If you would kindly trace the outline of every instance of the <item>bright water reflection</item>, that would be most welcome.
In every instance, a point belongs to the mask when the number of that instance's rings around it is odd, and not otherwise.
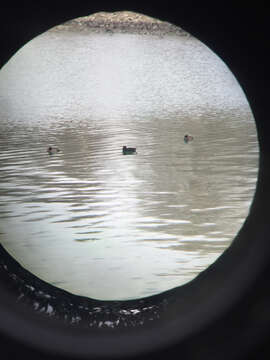
[[[193,38],[170,37],[166,38],[130,35],[92,35],[50,32],[37,38],[22,49],[0,72],[0,185],[1,242],[10,253],[29,270],[41,278],[74,293],[101,299],[122,299],[146,296],[187,282],[210,264],[227,248],[246,217],[254,192],[257,174],[258,150],[255,126],[251,112],[239,86],[224,64],[203,45]],[[122,156],[122,145],[137,146],[138,155]],[[46,148],[51,144],[58,146],[62,151],[54,156],[47,155]],[[186,132],[194,136],[194,142],[185,144],[182,138]]]

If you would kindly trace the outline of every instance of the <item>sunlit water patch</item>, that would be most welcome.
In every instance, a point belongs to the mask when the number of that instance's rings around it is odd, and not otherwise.
[[[253,118],[247,102],[236,80],[224,64],[208,48],[192,37],[156,37],[124,34],[102,35],[49,32],[33,40],[17,53],[0,72],[0,239],[5,248],[28,270],[43,279],[73,293],[100,299],[126,299],[146,296],[186,283],[209,265],[228,247],[247,216],[256,185],[258,156],[257,137]],[[123,156],[122,145],[137,147],[137,155]],[[49,155],[46,150],[49,145],[60,147],[60,153]],[[187,132],[195,139],[189,143],[182,141]]]

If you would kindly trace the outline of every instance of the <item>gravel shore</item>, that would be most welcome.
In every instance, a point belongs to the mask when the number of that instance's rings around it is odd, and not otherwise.
[[[187,32],[180,28],[170,23],[163,21],[144,15],[127,11],[121,11],[112,13],[102,12],[97,13],[84,17],[82,17],[71,20],[53,28],[52,31],[72,31],[104,33],[127,33],[156,35],[161,36],[167,35],[190,36]]]

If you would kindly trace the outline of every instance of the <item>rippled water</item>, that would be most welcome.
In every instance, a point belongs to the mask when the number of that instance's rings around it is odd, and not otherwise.
[[[257,138],[253,117],[241,89],[225,65],[208,48],[192,37],[157,37],[125,34],[103,35],[48,32],[32,41],[19,51],[0,73],[0,241],[9,252],[26,268],[41,278],[73,293],[101,299],[123,299],[140,297],[156,293],[187,282],[208,266],[228,247],[247,215],[256,185],[258,156]],[[137,147],[137,155],[123,156],[122,145]],[[58,146],[61,152],[49,156],[46,151],[49,145]],[[186,145],[183,138],[187,132],[195,139]]]

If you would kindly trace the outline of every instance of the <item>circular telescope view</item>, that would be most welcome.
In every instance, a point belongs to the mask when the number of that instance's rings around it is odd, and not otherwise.
[[[228,248],[247,217],[256,187],[259,152],[255,123],[249,104],[237,80],[222,60],[204,44],[182,29],[171,24],[136,13],[123,11],[112,13],[98,13],[72,20],[49,30],[31,41],[18,51],[0,71],[0,242],[10,255],[26,269],[41,279],[73,294],[101,300],[125,300],[146,297],[187,283],[208,267]]]

